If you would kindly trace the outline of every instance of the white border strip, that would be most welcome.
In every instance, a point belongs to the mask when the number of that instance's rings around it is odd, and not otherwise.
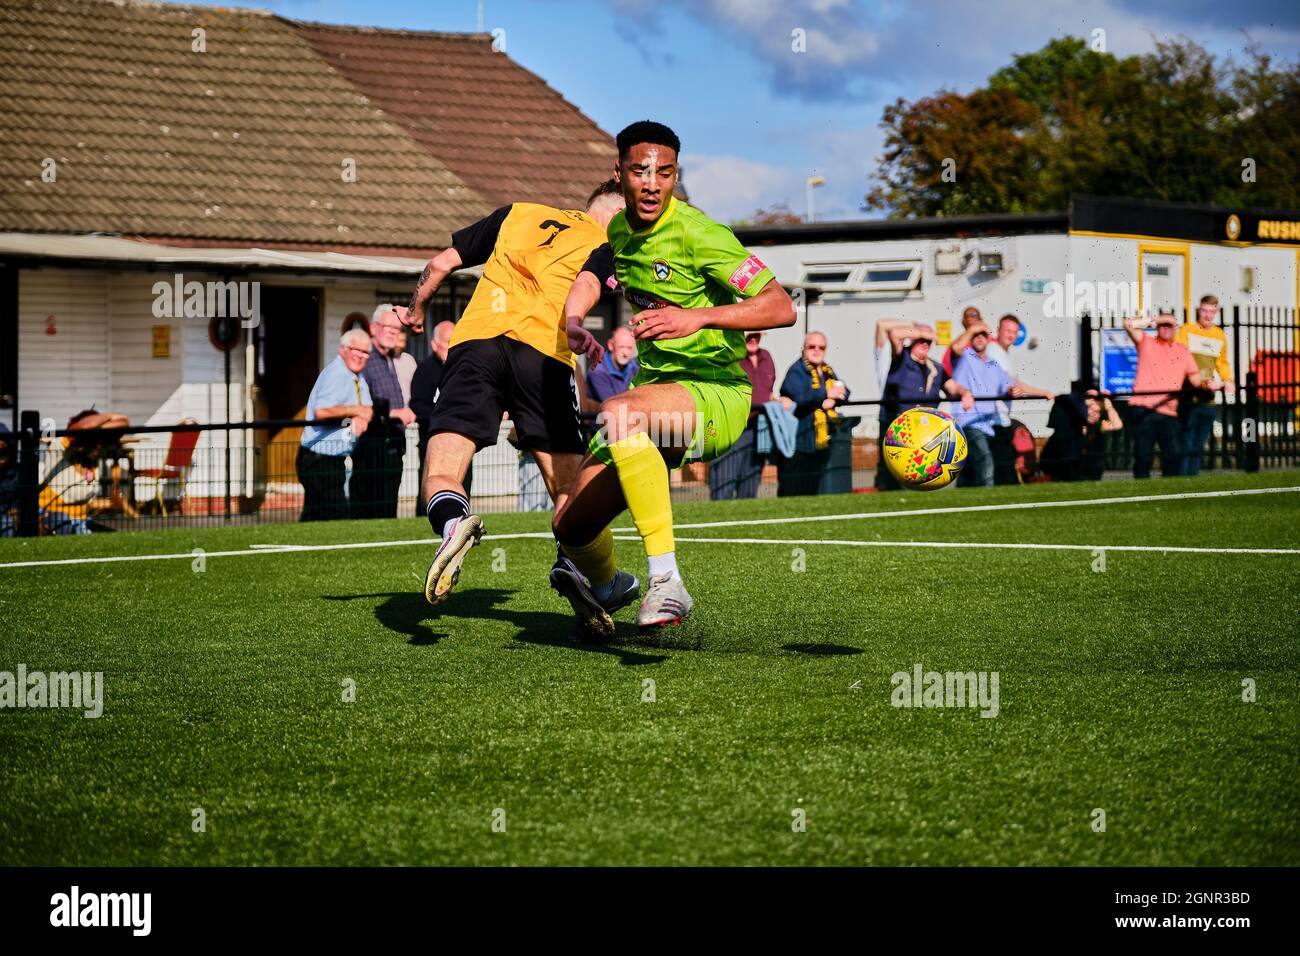
[[[697,529],[717,527],[733,527],[812,522],[903,517],[908,516],[997,511],[1177,500],[1281,493],[1300,492],[1300,486],[1152,495],[1014,503],[874,512],[724,521],[681,524],[675,524],[674,529]],[[614,533],[635,533],[635,528],[613,528]]]
[[[1005,543],[902,541],[872,541],[829,539],[716,538],[710,537],[688,538],[677,537],[677,541],[697,543],[806,545],[872,547],[934,548],[943,549],[989,549],[1135,552],[1213,554],[1288,555],[1300,555],[1300,549],[1248,548],[1220,548],[1198,547],[1083,544]],[[639,537],[621,536],[615,540],[640,541]]]

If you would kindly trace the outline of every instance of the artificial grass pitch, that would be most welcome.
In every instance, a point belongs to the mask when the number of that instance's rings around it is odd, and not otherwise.
[[[420,593],[433,541],[423,519],[0,541],[0,563],[183,553],[179,559],[0,568],[0,670],[103,672],[103,716],[89,720],[73,709],[0,708],[0,864],[758,864],[1225,865],[1300,864],[1300,554],[1157,552],[1124,547],[1300,548],[1300,491],[1258,495],[680,529],[677,553],[697,611],[681,628],[643,639],[624,610],[614,646],[584,647],[570,641],[568,608],[545,584],[554,549],[547,537],[500,537],[547,530],[547,515],[492,515],[451,600],[431,609]],[[1262,475],[680,505],[679,524],[1300,485],[1298,472]],[[996,717],[969,706],[894,706],[927,702],[919,690],[898,687],[925,672],[998,672]],[[1077,544],[1082,550],[1026,550],[815,543],[822,541]],[[425,544],[226,555],[256,545],[327,545],[412,540]],[[639,542],[619,540],[619,562],[646,580]]]

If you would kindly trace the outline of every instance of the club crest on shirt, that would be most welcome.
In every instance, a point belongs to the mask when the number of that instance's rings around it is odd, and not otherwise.
[[[662,259],[655,259],[652,264],[655,277],[657,281],[666,281],[671,274],[671,269],[668,263]]]

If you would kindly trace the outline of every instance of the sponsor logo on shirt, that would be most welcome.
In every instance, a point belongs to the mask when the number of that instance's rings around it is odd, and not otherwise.
[[[633,289],[625,289],[625,298],[639,310],[671,308],[672,304],[658,297]]]
[[[762,271],[766,268],[765,264],[754,255],[750,255],[733,273],[729,279],[729,283],[739,291],[745,291],[752,280]]]

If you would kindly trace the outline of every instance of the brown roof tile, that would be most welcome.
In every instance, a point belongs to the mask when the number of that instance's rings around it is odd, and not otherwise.
[[[523,200],[580,209],[596,184],[611,175],[616,152],[612,138],[537,76],[492,49],[492,37],[486,34],[458,34],[400,31],[295,23],[296,30],[336,69],[351,80],[379,108],[449,166],[453,172],[496,205]]]
[[[89,0],[0,0],[0,94],[7,106],[0,118],[0,230],[117,233],[201,242],[428,249],[443,245],[447,234],[505,201],[523,199],[578,206],[613,162],[613,141],[538,78],[492,50],[484,35],[420,34],[299,24],[256,11]],[[207,52],[191,51],[193,29],[205,29]],[[56,182],[42,181],[42,160],[57,161]],[[342,180],[343,159],[356,160],[356,182]]]

